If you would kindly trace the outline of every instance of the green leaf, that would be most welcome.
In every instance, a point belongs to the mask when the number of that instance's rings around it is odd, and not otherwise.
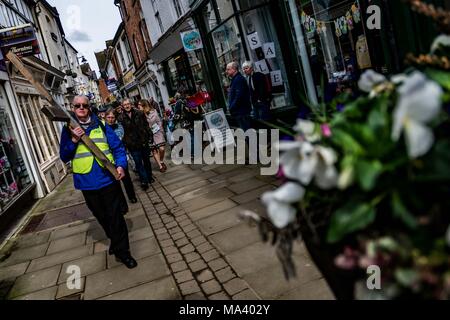
[[[428,77],[435,81],[447,90],[450,90],[450,73],[445,71],[434,69],[428,69],[427,68],[426,73]]]
[[[415,270],[409,269],[397,269],[395,272],[395,277],[398,282],[402,285],[409,288],[413,286],[419,279],[419,275]]]
[[[403,203],[401,199],[399,194],[395,191],[392,196],[392,208],[394,216],[398,218],[404,222],[408,227],[412,229],[416,229],[418,226],[418,222],[416,218],[412,215]]]
[[[328,243],[335,243],[343,239],[347,235],[356,231],[362,230],[374,222],[376,215],[375,208],[367,203],[362,203],[353,201],[336,211],[332,217],[327,239]]]
[[[359,160],[356,166],[357,175],[359,183],[361,187],[364,191],[372,191],[375,186],[377,180],[383,171],[383,166],[380,161],[376,160],[372,161]]]
[[[362,147],[358,142],[352,135],[348,133],[343,130],[338,129],[334,129],[333,132],[333,138],[332,136],[333,141],[337,144],[348,154],[348,153],[357,155],[362,154],[364,153],[364,149]]]

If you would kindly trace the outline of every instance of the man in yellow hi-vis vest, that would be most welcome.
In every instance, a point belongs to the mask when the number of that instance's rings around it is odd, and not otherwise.
[[[82,96],[76,96],[73,102],[73,111],[81,127],[72,130],[65,127],[62,132],[60,150],[60,156],[63,162],[72,162],[73,174],[75,188],[82,191],[87,205],[102,227],[111,242],[109,253],[113,255],[130,269],[137,267],[137,263],[130,253],[128,230],[123,214],[129,209],[119,181],[124,178],[127,165],[126,151],[122,143],[113,130],[109,125],[104,125],[90,110],[88,97]],[[80,140],[86,133],[91,139],[116,167],[119,174],[118,180],[98,161],[86,146]]]

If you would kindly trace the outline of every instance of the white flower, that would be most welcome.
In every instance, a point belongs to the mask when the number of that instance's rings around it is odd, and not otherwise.
[[[433,120],[439,113],[441,106],[441,97],[443,93],[442,89],[439,85],[432,81],[427,79],[421,72],[416,71],[408,77],[398,89],[399,99],[397,106],[394,112],[394,122],[392,135],[392,139],[397,142],[404,130],[408,153],[411,158],[417,158],[427,153],[434,143],[434,136],[432,130],[425,125]]]
[[[317,185],[318,186],[323,189],[331,189],[337,185],[338,173],[334,165],[337,161],[337,157],[334,150],[320,146],[314,146],[308,142],[284,142],[280,144],[280,150],[285,150],[286,152],[281,156],[280,161],[282,165],[285,176],[291,179],[294,179],[300,182],[304,185],[309,185],[314,178]]]
[[[361,75],[358,85],[361,91],[369,93],[372,92],[375,87],[387,81],[386,77],[381,74],[378,73],[371,69],[369,69]]]
[[[306,120],[299,119],[297,122],[296,126],[294,128],[297,132],[301,133],[306,140],[310,142],[316,142],[320,140],[321,136],[317,126],[314,122]]]
[[[450,36],[448,35],[439,35],[434,41],[431,47],[431,52],[433,53],[442,47],[450,47]]]
[[[286,227],[290,224],[295,221],[297,212],[297,210],[291,205],[300,202],[303,198],[306,190],[298,184],[290,182],[285,184],[275,191],[263,193],[262,201],[267,207],[268,214],[272,222],[277,228],[282,229]]]

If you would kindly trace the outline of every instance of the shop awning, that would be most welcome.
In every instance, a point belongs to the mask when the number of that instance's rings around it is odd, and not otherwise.
[[[159,64],[170,57],[183,48],[183,46],[180,35],[180,32],[186,31],[191,28],[191,24],[190,20],[191,16],[191,11],[190,11],[168,30],[159,40],[153,47],[150,53],[150,57],[155,64]]]

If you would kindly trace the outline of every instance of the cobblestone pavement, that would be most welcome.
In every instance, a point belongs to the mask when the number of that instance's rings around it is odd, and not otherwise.
[[[240,300],[259,299],[334,299],[320,273],[311,261],[301,242],[295,246],[294,253],[298,276],[295,280],[286,281],[273,248],[261,242],[257,229],[240,220],[238,214],[241,210],[248,209],[261,213],[264,209],[259,199],[263,192],[276,188],[277,182],[271,178],[259,176],[259,168],[235,165],[185,166],[170,167],[166,174],[155,173],[156,181],[147,193],[136,188],[140,202],[131,205],[126,218],[130,233],[131,250],[140,265],[135,269],[129,270],[107,254],[109,242],[98,224],[84,205],[81,193],[73,190],[71,178],[66,179],[56,192],[40,202],[30,215],[28,222],[17,236],[9,241],[0,253],[0,298],[7,299],[49,300],[80,299],[88,300],[97,299],[196,299]],[[68,290],[69,266],[79,266],[81,270],[81,285],[80,289]]]

